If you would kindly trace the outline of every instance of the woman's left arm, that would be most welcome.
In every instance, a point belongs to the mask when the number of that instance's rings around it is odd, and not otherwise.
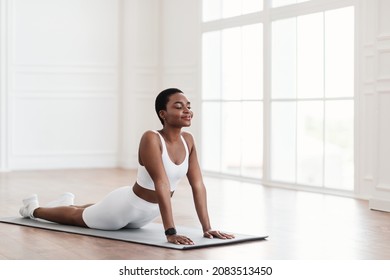
[[[212,229],[208,213],[207,204],[207,195],[205,186],[203,180],[203,178],[198,160],[197,153],[195,145],[194,140],[191,134],[185,133],[183,136],[188,144],[189,150],[189,167],[187,175],[190,184],[192,189],[194,202],[196,211],[200,222],[202,226],[204,237],[211,238],[215,237],[223,239],[229,239],[234,238],[234,235],[228,234]]]

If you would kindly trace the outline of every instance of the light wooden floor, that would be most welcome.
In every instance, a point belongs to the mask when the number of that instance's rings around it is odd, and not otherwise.
[[[390,213],[368,210],[368,202],[349,198],[265,187],[258,185],[227,180],[205,178],[209,200],[209,211],[214,228],[249,234],[264,233],[270,235],[269,240],[228,246],[182,251],[173,250],[103,239],[18,226],[0,223],[0,259],[16,259],[20,260],[41,259],[73,260],[92,259],[133,259],[142,260],[165,259],[169,260],[178,259],[189,260],[258,259],[279,260],[298,259],[302,260],[319,259],[349,259],[390,259]],[[32,193],[39,194],[41,204],[51,200],[63,191],[70,191],[76,194],[76,203],[82,204],[97,201],[109,191],[120,186],[133,184],[135,176],[134,171],[119,169],[96,169],[86,170],[25,171],[21,172],[0,173],[0,216],[17,216],[23,197]],[[173,199],[176,224],[195,227],[199,226],[196,216],[189,187],[184,181],[178,189]]]

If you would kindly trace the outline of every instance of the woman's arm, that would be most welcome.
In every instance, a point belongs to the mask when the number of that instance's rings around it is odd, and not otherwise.
[[[187,175],[190,184],[192,189],[194,202],[196,211],[203,230],[204,236],[210,238],[216,237],[224,239],[229,238],[227,239],[234,238],[234,236],[229,234],[223,233],[219,231],[213,230],[210,223],[207,206],[207,195],[205,186],[203,180],[203,178],[198,160],[197,153],[193,137],[189,134],[185,132],[185,138],[189,146],[190,151],[189,168]]]
[[[147,131],[142,137],[140,142],[139,149],[139,158],[140,162],[146,169],[153,180],[158,201],[163,222],[165,230],[166,229],[175,227],[173,219],[171,204],[169,180],[168,179],[162,162],[161,153],[161,144],[159,139],[155,132],[151,131]]]
[[[146,169],[154,182],[157,199],[159,206],[163,224],[165,230],[175,227],[172,210],[171,199],[171,193],[169,181],[163,164],[161,155],[162,151],[161,142],[158,135],[152,131],[146,131],[141,139],[139,147],[139,161]],[[192,244],[191,240],[184,236],[176,235],[167,236],[168,242],[179,244]]]

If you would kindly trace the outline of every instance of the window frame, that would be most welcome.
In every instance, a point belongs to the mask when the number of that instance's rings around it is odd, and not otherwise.
[[[319,192],[345,195],[350,196],[357,192],[359,188],[358,183],[358,145],[359,145],[357,137],[359,134],[357,123],[358,117],[357,111],[358,105],[358,96],[357,92],[359,63],[358,56],[358,43],[357,25],[359,18],[359,0],[344,0],[340,1],[332,0],[311,0],[304,2],[277,7],[272,7],[272,0],[264,0],[263,6],[263,10],[256,12],[230,18],[223,18],[206,22],[201,21],[201,35],[207,32],[216,31],[228,28],[238,27],[257,23],[261,23],[263,27],[263,96],[262,100],[263,104],[263,175],[260,180],[227,174],[222,174],[205,170],[205,174],[229,178],[237,178],[242,180],[259,182],[264,185],[289,188]],[[341,8],[350,7],[354,7],[354,28],[355,32],[354,41],[354,94],[349,100],[353,100],[354,120],[353,128],[354,134],[353,138],[354,142],[354,184],[353,191],[333,189],[325,187],[321,188],[293,183],[288,183],[273,181],[270,176],[271,172],[270,168],[271,128],[271,58],[272,36],[271,31],[273,21],[280,20],[322,12]],[[334,100],[339,98],[325,98],[322,100]],[[201,96],[201,105],[205,101]]]

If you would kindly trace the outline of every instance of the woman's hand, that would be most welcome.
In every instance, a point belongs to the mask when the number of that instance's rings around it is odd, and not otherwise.
[[[194,242],[189,238],[185,236],[174,234],[176,235],[167,235],[167,238],[168,242],[178,245],[194,245]]]
[[[235,236],[231,234],[224,233],[216,230],[209,230],[204,232],[204,237],[209,238],[211,238],[210,239],[215,237],[221,239],[231,239],[235,238]]]

